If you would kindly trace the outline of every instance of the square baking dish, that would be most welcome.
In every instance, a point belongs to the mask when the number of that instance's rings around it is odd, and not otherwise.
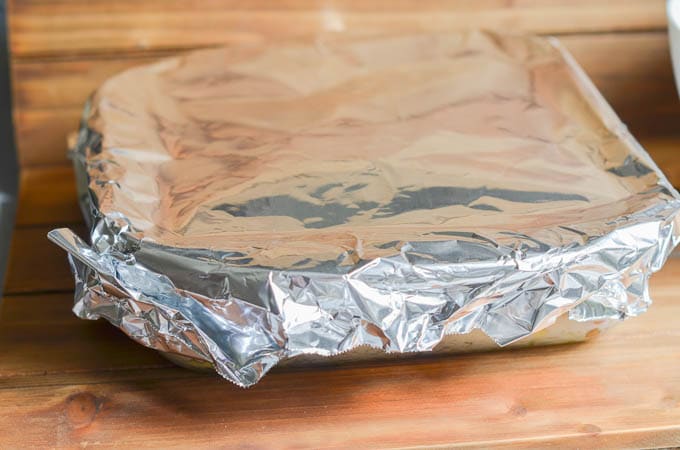
[[[322,37],[313,42],[292,42],[203,50],[123,72],[104,83],[87,104],[73,154],[83,210],[90,229],[89,244],[64,229],[52,231],[49,237],[69,253],[77,282],[75,314],[87,319],[106,318],[137,341],[192,366],[210,366],[241,387],[253,385],[277,362],[343,361],[425,351],[452,352],[579,341],[624,318],[644,312],[650,303],[647,278],[661,267],[677,241],[678,195],[571,57],[555,39],[473,32],[461,34],[370,38]]]

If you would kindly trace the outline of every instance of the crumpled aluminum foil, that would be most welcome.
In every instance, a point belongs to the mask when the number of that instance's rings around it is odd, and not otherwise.
[[[661,267],[678,240],[680,197],[557,40],[476,32],[452,35],[425,35],[354,40],[343,37],[322,37],[315,42],[235,47],[195,52],[124,72],[108,80],[89,101],[73,154],[91,246],[66,229],[53,230],[48,237],[68,252],[76,280],[75,314],[86,319],[105,318],[141,344],[165,352],[210,362],[223,377],[241,386],[251,386],[282,359],[303,355],[331,356],[367,345],[390,352],[429,352],[447,336],[480,329],[502,347],[550,326],[564,313],[573,321],[616,320],[640,314],[649,306],[648,277]]]

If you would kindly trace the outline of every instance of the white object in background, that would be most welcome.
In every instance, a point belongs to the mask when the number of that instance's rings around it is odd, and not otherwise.
[[[676,84],[679,94],[680,92],[680,0],[667,0],[667,11],[670,46],[672,61]]]

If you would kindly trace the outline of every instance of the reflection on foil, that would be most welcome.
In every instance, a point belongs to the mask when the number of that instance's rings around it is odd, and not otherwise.
[[[82,206],[91,229],[89,246],[66,229],[54,230],[49,237],[69,253],[77,283],[75,312],[83,319],[106,318],[144,346],[212,363],[222,376],[242,386],[252,385],[280,360],[301,355],[331,356],[366,345],[390,352],[430,351],[447,336],[480,330],[500,345],[510,344],[549,326],[564,313],[573,321],[614,320],[640,314],[649,306],[648,277],[661,267],[678,240],[677,216],[680,198],[567,53],[553,40],[471,33],[455,35],[427,35],[356,40],[341,36],[324,37],[312,44],[291,43],[206,50],[123,72],[107,81],[93,96],[85,110],[74,158]]]
[[[523,203],[540,203],[572,200],[587,202],[587,198],[581,195],[546,192],[521,191],[504,189],[470,188],[437,186],[414,190],[402,190],[387,204],[381,205],[375,202],[361,202],[348,206],[339,203],[327,202],[317,204],[298,200],[290,196],[278,195],[250,199],[246,203],[237,205],[223,204],[213,207],[213,210],[224,211],[235,217],[286,216],[299,220],[307,228],[324,228],[345,223],[354,216],[366,214],[375,219],[395,216],[410,211],[429,210],[459,205],[480,209],[501,211],[494,206],[482,204],[471,205],[472,203],[485,197]],[[312,197],[320,198],[320,194],[331,187],[343,186],[337,183],[323,186],[312,193]],[[368,186],[367,184],[357,184],[344,189],[345,192],[352,192]]]

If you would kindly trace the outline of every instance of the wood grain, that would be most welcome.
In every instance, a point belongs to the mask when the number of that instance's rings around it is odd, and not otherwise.
[[[89,95],[107,78],[128,68],[154,61],[164,56],[175,54],[178,52],[154,53],[149,53],[142,55],[134,55],[126,54],[113,56],[87,57],[63,60],[16,61],[11,67],[14,84],[14,105],[23,110],[36,110],[74,108],[81,108]]]
[[[654,160],[664,173],[669,180],[676,188],[680,187],[680,137],[666,137],[647,138],[640,140],[642,144],[650,154]]]
[[[61,165],[59,166],[36,167],[21,171],[20,175],[18,204],[16,219],[16,224],[20,226],[24,225],[70,223],[78,223],[82,221],[82,215],[78,206],[76,187],[73,170],[70,165]]]
[[[65,253],[55,245],[48,241],[46,235],[54,226],[42,226],[16,229],[12,237],[4,290],[6,294],[38,292],[73,291],[73,277],[70,271]],[[80,236],[85,236],[84,225],[71,226]]]
[[[606,34],[594,36],[576,35],[562,37],[563,41],[633,132],[639,135],[654,135],[674,133],[680,120],[680,102],[674,92],[674,84],[670,61],[667,36],[665,32],[650,32],[629,34]],[[96,57],[64,61],[14,62],[13,67],[16,136],[21,166],[27,166],[64,163],[66,159],[67,135],[77,129],[83,104],[91,92],[108,77],[126,68],[154,60],[162,55],[155,54],[142,57],[121,56],[121,60]]]
[[[14,131],[20,167],[57,164],[67,164],[68,160],[66,155],[68,148],[67,142],[69,134],[77,132],[82,110],[82,106],[75,108],[65,108],[58,110],[28,110],[14,109]]]
[[[10,297],[3,299],[0,333],[0,353],[2,360],[0,367],[0,388],[19,385],[20,380],[34,384],[49,379],[54,383],[53,375],[67,374],[71,376],[96,370],[145,369],[153,367],[172,367],[170,363],[153,351],[135,344],[120,331],[104,321],[82,321],[71,312],[73,293]]]
[[[674,258],[652,281],[653,306],[647,314],[626,322],[586,344],[385,363],[274,371],[255,387],[245,391],[213,376],[166,368],[152,355],[132,355],[127,369],[120,358],[135,345],[108,334],[90,322],[69,320],[59,306],[69,307],[64,296],[41,296],[6,299],[0,325],[0,350],[10,369],[0,369],[0,447],[51,447],[92,445],[177,448],[190,441],[195,448],[222,446],[266,448],[312,447],[316,448],[440,446],[487,448],[544,448],[553,444],[561,448],[625,448],[674,446],[680,441],[680,331],[674,322],[680,311],[676,288],[680,270],[680,260]],[[117,370],[94,370],[108,363]],[[52,333],[71,336],[50,341]],[[79,364],[66,361],[80,354]],[[23,425],[31,423],[31,433],[26,433]],[[30,350],[32,344],[46,353]]]
[[[67,140],[69,134],[78,130],[82,107],[66,108],[55,110],[22,110],[16,107],[13,113],[14,119],[15,137],[19,163],[21,167],[50,164],[63,164],[67,162]]]
[[[663,0],[619,0],[614,7],[608,0],[521,0],[510,2],[502,0],[487,0],[471,2],[466,0],[380,1],[339,0],[321,6],[312,0],[259,1],[250,3],[240,0],[214,0],[201,2],[200,8],[191,0],[149,0],[142,2],[127,0],[111,2],[80,0],[35,1],[27,0],[14,0],[9,2],[8,14],[11,52],[14,58],[54,55],[181,49],[229,43],[262,41],[292,37],[309,37],[323,31],[339,31],[352,30],[366,34],[380,32],[438,31],[479,27],[548,33],[664,29],[666,21]]]
[[[322,6],[316,0],[144,0],[10,0],[8,7],[16,134],[22,167],[19,207],[5,292],[18,294],[2,300],[0,315],[0,448],[113,446],[148,447],[348,448],[404,447],[527,448],[643,448],[680,446],[680,342],[678,288],[680,259],[673,259],[652,280],[653,308],[640,318],[632,319],[587,344],[441,358],[323,368],[275,370],[254,388],[244,391],[216,377],[177,369],[153,352],[134,343],[107,323],[78,320],[71,313],[73,281],[63,252],[47,241],[45,234],[56,225],[68,224],[84,236],[70,165],[66,161],[66,135],[77,127],[83,101],[104,79],[123,69],[192,48],[235,43],[310,37],[323,30],[361,34],[448,31],[477,27],[558,34],[676,186],[680,184],[679,138],[680,108],[669,61],[663,0],[478,0],[337,0]]]

